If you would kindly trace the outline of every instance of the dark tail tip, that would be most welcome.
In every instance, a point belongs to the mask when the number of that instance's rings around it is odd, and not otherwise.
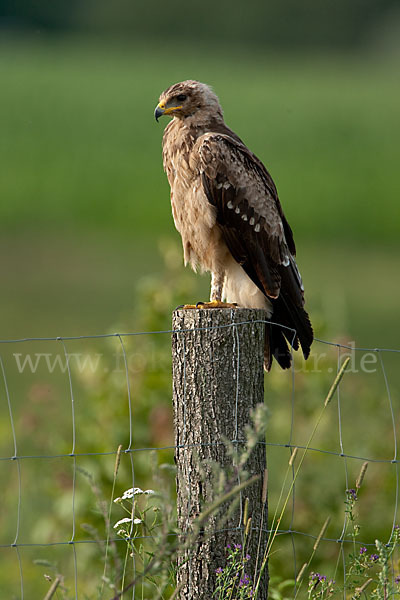
[[[278,326],[267,323],[265,327],[265,337],[264,360],[264,367],[267,372],[270,370],[273,358],[276,360],[282,369],[289,369],[291,366],[292,358],[290,349],[288,346],[284,336],[283,330]]]

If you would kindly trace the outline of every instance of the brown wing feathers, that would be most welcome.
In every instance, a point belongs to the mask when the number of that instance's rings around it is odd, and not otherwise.
[[[298,349],[300,341],[305,359],[309,354],[313,334],[308,315],[304,309],[304,297],[300,275],[293,257],[295,248],[292,232],[283,214],[274,185],[264,166],[254,157],[255,161],[251,161],[252,156],[246,147],[224,136],[219,135],[206,140],[200,153],[203,158],[202,184],[209,202],[215,206],[217,211],[217,219],[227,245],[232,255],[262,292],[269,297],[273,305],[272,321],[283,326],[283,328],[268,323],[265,361],[266,367],[270,367],[273,355],[283,368],[290,368],[291,356],[285,337],[294,349]],[[246,182],[233,181],[235,173],[235,165],[242,168],[245,161],[246,175],[263,181],[265,193],[263,200],[266,207],[265,217],[257,211],[251,197],[251,185],[246,187]],[[229,157],[233,159],[231,165],[226,162]],[[272,224],[267,221],[269,210]],[[267,230],[272,227],[273,233]]]
[[[254,217],[254,210],[249,205],[245,197],[245,191],[232,186],[226,187],[217,185],[203,173],[202,178],[204,189],[209,200],[217,209],[217,220],[224,235],[224,239],[232,255],[263,293],[267,293],[270,298],[277,298],[280,290],[280,275],[275,265],[270,261],[268,262],[268,250],[265,243],[265,237],[254,231],[254,227],[249,225],[249,220]],[[246,221],[242,220],[243,214],[247,217]]]

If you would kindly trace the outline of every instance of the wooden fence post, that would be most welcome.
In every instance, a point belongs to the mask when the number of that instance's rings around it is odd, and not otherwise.
[[[245,438],[245,426],[251,423],[250,413],[256,405],[263,402],[263,373],[264,324],[256,321],[265,319],[265,311],[250,309],[177,309],[173,314],[173,396],[176,450],[178,527],[183,533],[178,565],[177,580],[180,600],[211,600],[215,589],[216,569],[226,564],[226,545],[242,543],[244,532],[242,514],[245,497],[249,498],[249,514],[252,518],[252,530],[246,552],[250,555],[245,572],[253,579],[259,540],[259,530],[263,513],[263,530],[267,529],[267,503],[262,503],[263,476],[266,465],[265,444],[258,444],[246,464],[246,470],[251,476],[260,475],[259,479],[237,494],[239,500],[230,514],[226,505],[216,514],[212,514],[202,525],[201,534],[188,552],[184,546],[184,541],[191,532],[192,521],[200,514],[203,508],[217,499],[212,474],[211,460],[217,463],[225,470],[232,469],[232,459],[226,451],[225,439],[237,443],[239,449],[245,447],[241,443]],[[268,574],[266,568],[260,584],[258,600],[267,599]],[[263,533],[258,562],[259,571],[267,536]]]

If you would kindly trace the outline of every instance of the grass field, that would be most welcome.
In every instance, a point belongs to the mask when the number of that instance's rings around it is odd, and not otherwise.
[[[237,49],[161,47],[151,42],[121,46],[77,39],[61,40],[5,40],[0,43],[0,170],[0,210],[1,338],[93,334],[125,329],[168,327],[168,320],[143,320],[143,288],[162,277],[165,267],[159,247],[159,239],[172,238],[179,243],[171,218],[167,182],[162,171],[160,146],[164,122],[155,124],[153,113],[159,93],[171,83],[189,77],[212,83],[224,106],[226,120],[268,166],[277,184],[286,215],[295,232],[299,262],[306,288],[307,304],[318,336],[329,340],[353,340],[361,346],[399,347],[398,326],[400,214],[398,164],[400,86],[394,62],[386,57],[312,56],[281,57]],[[17,412],[17,429],[23,450],[35,453],[69,451],[69,408],[64,377],[48,383],[44,372],[25,380],[10,369],[9,385]],[[33,488],[30,511],[24,498],[24,536],[44,540],[54,539],[70,506],[70,470],[32,462],[23,473],[24,491]],[[391,441],[383,378],[377,373],[370,388],[368,382],[348,385],[348,442],[356,452],[377,451],[381,440]],[[94,451],[117,443],[125,432],[118,394],[107,379],[90,391],[78,386],[85,432],[81,441]],[[135,407],[140,444],[152,444],[149,411],[158,405],[170,406],[169,362],[165,370],[132,382],[140,396]],[[332,463],[332,471],[321,473],[321,501],[299,509],[300,526],[316,528],[328,509],[336,510],[341,499],[333,498],[343,474],[338,461]],[[273,393],[267,400],[272,412],[272,439],[280,443],[287,432],[288,414],[281,408],[280,399],[288,397],[287,379],[275,372],[271,381]],[[328,380],[308,385],[301,377],[297,413],[299,439],[304,436]],[[187,274],[191,284],[177,298],[166,283],[160,292],[168,313],[178,303],[207,296],[208,278]],[[14,525],[16,478],[4,461],[0,480],[11,483],[7,498],[10,513],[0,515],[0,528],[11,540]],[[376,469],[371,482],[383,492],[378,502],[384,515],[392,510],[392,481]],[[47,590],[31,563],[42,553],[26,549],[26,594]],[[7,548],[0,586],[15,594],[19,567]],[[398,362],[388,360],[387,371],[394,400],[398,402],[399,375]],[[7,411],[1,421],[2,454],[9,456],[9,423]],[[334,419],[322,431],[318,443],[335,444]],[[371,433],[371,415],[384,413],[376,439]],[[319,466],[315,460],[302,485],[311,485]],[[106,468],[92,463],[96,475],[108,484]],[[11,367],[13,346],[7,346],[6,368]],[[92,507],[88,491],[77,499]],[[137,472],[144,475],[147,467],[139,462]],[[365,510],[375,507],[371,493]],[[142,352],[153,350],[144,344]],[[40,344],[34,350],[46,351]],[[40,473],[40,485],[34,483]]]
[[[146,270],[163,268],[154,249],[160,235],[174,235],[168,197],[168,186],[161,166],[160,145],[164,123],[157,125],[152,114],[159,92],[173,81],[192,77],[211,83],[220,96],[227,121],[267,164],[277,184],[281,200],[298,242],[300,263],[308,288],[309,303],[318,295],[345,298],[352,307],[348,325],[358,337],[368,332],[378,313],[387,322],[395,304],[400,224],[398,161],[400,82],[394,75],[396,63],[372,57],[279,57],[235,49],[193,49],[182,53],[177,48],[147,43],[120,46],[73,40],[21,40],[2,41],[0,56],[2,91],[0,98],[1,140],[0,223],[3,290],[2,301],[5,332],[12,337],[25,326],[29,332],[66,326],[75,330],[87,326],[102,329],[120,311],[131,305],[135,279]],[[387,327],[376,326],[380,344],[395,342]],[[18,308],[18,320],[7,316]],[[71,286],[81,291],[71,299]]]
[[[160,145],[163,125],[155,125],[153,112],[159,93],[171,83],[186,78],[197,78],[213,85],[225,109],[226,120],[267,164],[275,179],[289,219],[300,237],[396,242],[400,230],[398,160],[400,82],[394,75],[395,64],[375,61],[371,58],[281,58],[216,49],[200,49],[182,53],[174,47],[157,47],[151,43],[122,48],[83,44],[76,40],[55,43],[2,43],[0,58],[0,73],[2,84],[0,103],[2,133],[0,151],[2,171],[0,219],[2,227],[87,226],[105,225],[137,235],[138,231],[148,235],[164,231],[169,219],[166,182],[160,167]]]

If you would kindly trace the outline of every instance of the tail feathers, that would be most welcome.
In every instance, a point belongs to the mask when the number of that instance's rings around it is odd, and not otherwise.
[[[296,306],[293,303],[288,307],[285,301],[285,307],[290,316],[290,322],[286,325],[296,332],[296,334],[292,331],[287,329],[283,331],[286,338],[293,347],[297,349],[300,343],[305,360],[307,359],[310,353],[311,345],[313,341],[313,329],[307,312],[302,307]],[[285,325],[286,323],[278,321]]]
[[[265,327],[264,365],[265,370],[268,371],[271,369],[273,357],[283,369],[288,369],[291,365],[291,353],[284,336],[283,330],[278,326],[267,323]]]
[[[301,278],[294,260],[292,257],[290,267],[282,270],[282,281],[281,292],[278,299],[274,303],[274,309],[273,320],[289,328],[283,330],[286,338],[296,350],[300,341],[305,360],[309,355],[311,345],[313,341],[313,331],[308,314],[304,308],[304,299]],[[296,332],[294,340],[294,334],[290,329]]]
[[[313,340],[313,331],[308,314],[302,307],[297,306],[289,299],[282,294],[273,304],[274,309],[272,317],[273,324],[266,324],[265,336],[264,365],[265,369],[269,371],[271,367],[273,358],[275,358],[283,370],[291,367],[291,354],[290,347],[297,351],[300,343],[305,360],[309,357],[311,345]]]
[[[301,320],[300,318],[301,328],[297,330],[304,357],[306,360],[310,353],[311,346],[314,338],[314,334],[310,319],[308,314],[302,307],[301,312]]]

